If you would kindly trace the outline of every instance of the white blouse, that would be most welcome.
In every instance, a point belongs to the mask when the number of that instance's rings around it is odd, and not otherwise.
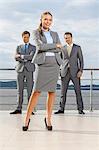
[[[50,31],[44,31],[44,34],[47,40],[47,43],[53,43],[53,40],[51,34],[50,36]],[[46,56],[55,56],[54,52],[46,52]]]

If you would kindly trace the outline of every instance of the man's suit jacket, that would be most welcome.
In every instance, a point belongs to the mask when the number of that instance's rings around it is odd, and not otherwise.
[[[35,71],[35,65],[32,63],[31,62],[35,53],[36,49],[36,48],[33,44],[32,46],[29,42],[28,49],[27,49],[25,54],[24,50],[24,45],[21,45],[17,46],[16,53],[17,54],[24,55],[24,59],[20,58],[15,58],[17,62],[17,64],[15,68],[17,72],[22,72],[24,68],[25,67],[28,71],[32,72]]]
[[[38,64],[43,64],[45,61],[46,53],[44,52],[53,52],[55,53],[55,57],[58,64],[59,65],[63,64],[62,63],[62,60],[60,56],[59,52],[61,52],[61,49],[60,49],[56,47],[56,43],[60,43],[59,37],[57,33],[57,32],[50,31],[51,37],[52,35],[53,43],[47,43],[47,40],[44,34],[42,36],[39,32],[38,29],[33,32],[34,36],[34,40],[36,45],[36,52],[34,57],[33,58],[32,62]]]
[[[64,67],[61,69],[66,69],[64,70],[63,70],[63,74],[65,72],[66,74],[67,72],[68,67],[67,69],[69,63],[70,67],[70,73],[73,77],[77,77],[78,70],[79,71],[81,71],[82,73],[84,65],[83,58],[83,56],[81,48],[79,45],[73,44],[73,45],[70,56],[68,56],[67,48],[66,44],[62,49],[62,54],[63,58],[64,62],[63,60],[64,63],[63,63]],[[62,75],[64,76],[67,74]],[[65,63],[65,66],[64,64]]]

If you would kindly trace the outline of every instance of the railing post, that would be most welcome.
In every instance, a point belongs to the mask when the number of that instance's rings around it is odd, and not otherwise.
[[[93,105],[92,96],[93,84],[93,71],[91,69],[91,74],[90,87],[90,111],[93,111]]]

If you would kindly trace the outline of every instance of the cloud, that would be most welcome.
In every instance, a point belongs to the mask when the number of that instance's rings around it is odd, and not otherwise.
[[[62,42],[63,44],[64,42],[63,36],[64,32],[69,31],[73,33],[75,42],[82,46],[85,59],[85,66],[91,65],[95,66],[99,64],[99,63],[95,64],[95,60],[98,59],[98,55],[97,55],[99,47],[98,46],[99,41],[98,40],[99,34],[98,30],[99,24],[99,15],[98,11],[99,3],[97,0],[69,0],[71,1],[61,0],[63,1],[58,0],[52,1],[54,0],[27,0],[29,1],[23,0],[0,0],[0,36],[0,58],[4,57],[5,58],[0,60],[0,65],[4,63],[4,64],[12,66],[16,63],[15,62],[13,58],[15,52],[16,46],[22,42],[22,40],[21,33],[25,30],[29,30],[31,33],[31,43],[33,43],[32,36],[32,31],[38,27],[41,14],[43,12],[47,10],[52,12],[54,20],[54,23],[52,29],[58,32]],[[6,59],[7,61],[7,57],[9,63],[3,61]],[[93,55],[93,51],[94,49],[94,53]]]
[[[75,21],[71,19],[65,20],[60,21],[60,19],[56,19],[55,22],[54,29],[57,29],[55,30],[60,32],[60,34],[65,32],[68,31],[72,32],[77,36],[88,38],[97,38],[99,35],[98,29],[99,23],[99,19],[95,19],[93,18],[91,19]],[[58,27],[57,25],[58,23]]]
[[[7,51],[4,51],[0,52],[0,68],[14,68],[15,67],[15,63],[14,56],[12,53],[8,53]]]
[[[96,0],[89,0],[91,1],[87,0],[89,1],[85,0],[84,1],[82,0],[71,0],[67,2],[66,0],[63,4],[63,7],[60,8],[60,12],[62,13],[59,13],[59,19],[60,17],[60,20],[62,15],[62,19],[71,19],[76,21],[77,19],[77,21],[80,20],[92,18],[97,18],[99,17],[98,13],[99,15],[98,10],[99,12],[99,2]]]
[[[97,2],[96,0],[72,0],[70,1],[69,1],[68,5],[73,6],[79,6],[86,5],[93,4]]]

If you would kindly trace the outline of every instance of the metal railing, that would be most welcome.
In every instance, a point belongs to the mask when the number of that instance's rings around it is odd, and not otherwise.
[[[90,111],[93,111],[93,98],[92,100],[93,94],[93,81],[95,80],[99,80],[99,79],[94,79],[93,74],[94,71],[99,71],[99,69],[97,68],[95,68],[91,69],[87,68],[83,70],[88,71],[90,71]]]
[[[99,71],[99,69],[98,68],[92,68],[90,69],[90,68],[85,68],[84,71],[89,71],[90,72],[90,78],[87,79],[86,77],[85,79],[81,79],[81,80],[89,80],[90,81],[90,111],[93,111],[93,82],[94,80],[99,80],[99,79],[95,79],[93,74],[95,71]],[[15,69],[14,68],[0,68],[0,71],[14,71]],[[3,79],[3,78],[2,79],[0,78],[0,80],[10,80],[6,78],[6,79]],[[11,80],[11,79],[10,79]],[[12,80],[13,80],[13,79]]]

